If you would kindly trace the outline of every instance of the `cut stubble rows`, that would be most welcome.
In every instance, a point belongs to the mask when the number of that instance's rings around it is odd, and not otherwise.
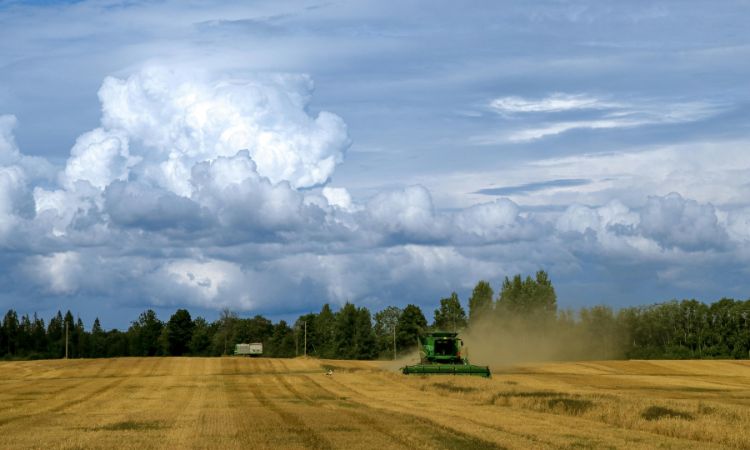
[[[383,363],[307,359],[225,358],[126,358],[91,360],[2,362],[0,370],[0,448],[306,448],[472,448],[717,448],[750,446],[750,413],[750,363],[729,361],[646,362],[634,361],[545,364],[494,368],[494,377],[489,380],[471,377],[405,377]]]

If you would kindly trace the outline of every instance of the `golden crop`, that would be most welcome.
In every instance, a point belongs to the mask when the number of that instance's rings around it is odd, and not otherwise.
[[[14,362],[0,362],[0,448],[167,448],[468,448],[750,448],[750,363],[743,361],[611,361],[528,365],[493,369],[493,379],[443,376],[419,377],[400,375],[383,363],[297,359],[225,358],[132,358]]]

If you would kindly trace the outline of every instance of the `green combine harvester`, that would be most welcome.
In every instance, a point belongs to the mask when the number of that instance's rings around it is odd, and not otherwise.
[[[436,374],[459,375],[469,375],[480,376],[489,378],[491,374],[488,366],[471,365],[466,357],[462,357],[461,352],[463,345],[462,341],[455,332],[431,332],[419,337],[420,351],[420,364],[402,367],[403,374]]]

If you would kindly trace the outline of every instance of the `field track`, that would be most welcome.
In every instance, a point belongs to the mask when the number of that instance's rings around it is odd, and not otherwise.
[[[750,448],[750,363],[742,361],[626,361],[544,364],[494,369],[493,378],[403,376],[387,363],[293,359],[223,358],[124,358],[93,360],[0,362],[0,448],[164,448],[448,448],[452,449],[527,448]]]

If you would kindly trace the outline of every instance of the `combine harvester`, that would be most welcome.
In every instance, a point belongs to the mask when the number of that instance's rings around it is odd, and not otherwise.
[[[468,358],[462,357],[461,352],[463,345],[462,341],[455,332],[432,332],[419,337],[420,351],[420,364],[402,367],[402,374],[436,374],[459,375],[469,375],[480,376],[489,378],[491,374],[488,366],[470,365]]]

